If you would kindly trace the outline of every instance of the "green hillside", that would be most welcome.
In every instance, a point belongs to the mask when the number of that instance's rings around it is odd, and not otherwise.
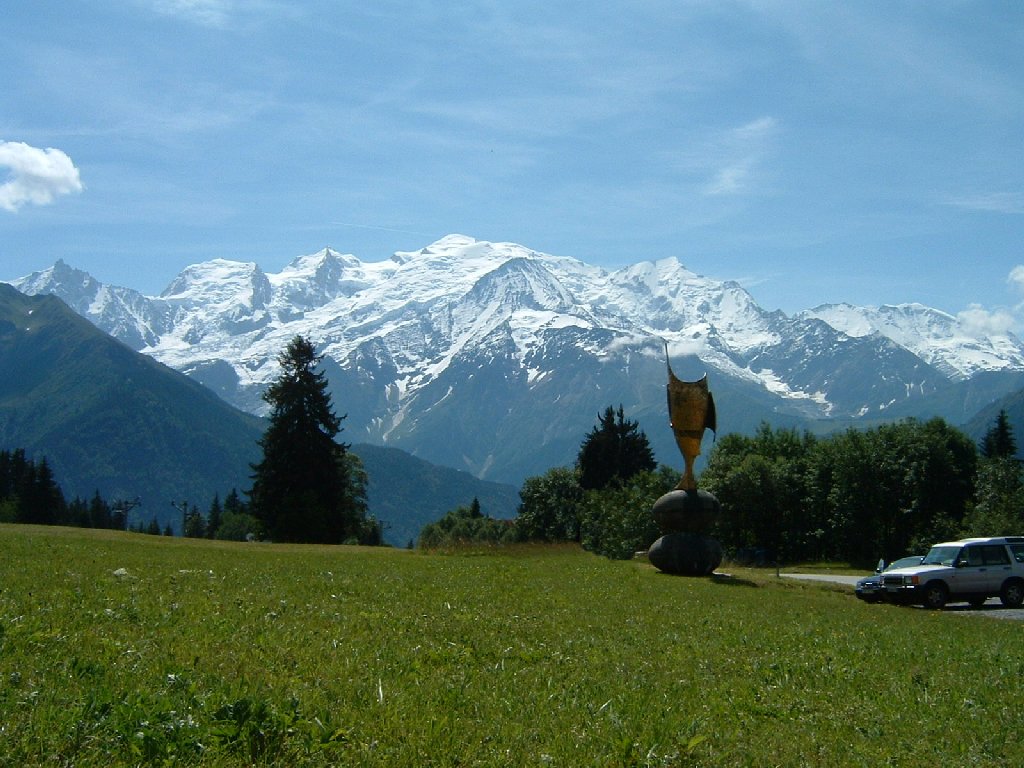
[[[107,500],[140,498],[142,504],[135,512],[137,519],[170,521],[178,515],[169,502],[185,500],[205,506],[214,494],[248,486],[249,463],[258,459],[262,421],[230,407],[205,388],[161,364],[135,352],[95,328],[52,296],[28,297],[0,283],[0,412],[0,448],[23,448],[33,459],[45,456],[67,496],[91,496],[97,489]]]

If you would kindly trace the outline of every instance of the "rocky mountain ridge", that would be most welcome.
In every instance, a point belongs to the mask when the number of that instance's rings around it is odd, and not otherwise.
[[[837,423],[902,415],[933,415],[932,404],[943,402],[940,414],[958,423],[972,415],[966,394],[982,379],[992,400],[1024,386],[1024,346],[1015,336],[977,336],[951,315],[915,304],[876,308],[824,306],[792,316],[763,310],[738,283],[701,277],[673,259],[638,263],[614,272],[510,243],[492,243],[453,234],[415,252],[400,252],[383,262],[369,262],[329,249],[295,259],[278,274],[267,274],[256,264],[220,259],[188,267],[157,298],[101,283],[63,263],[11,282],[24,293],[52,293],[127,345],[197,379],[240,408],[262,414],[261,391],[277,374],[276,357],[295,334],[309,335],[321,351],[337,409],[348,414],[345,439],[399,447],[429,461],[468,470],[479,477],[514,483],[554,465],[572,463],[580,441],[606,405],[621,405],[646,431],[660,460],[675,464],[680,459],[664,423],[665,344],[678,375],[694,379],[708,372],[721,407],[720,429],[745,432],[766,418],[777,424]]]

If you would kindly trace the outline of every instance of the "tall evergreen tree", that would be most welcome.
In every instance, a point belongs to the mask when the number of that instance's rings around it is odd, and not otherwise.
[[[964,529],[968,534],[978,536],[1001,535],[1018,535],[1024,522],[1022,511],[1024,503],[1024,469],[1017,457],[1016,441],[1006,411],[1000,410],[993,424],[984,436],[980,446],[981,459],[979,463],[977,475],[976,504],[964,521]]]
[[[1001,409],[998,414],[995,423],[986,433],[981,444],[981,453],[984,458],[1015,458],[1018,451],[1006,410]]]
[[[269,535],[276,541],[340,543],[358,536],[365,514],[365,496],[354,486],[347,444],[336,441],[343,417],[335,416],[325,376],[318,368],[322,357],[317,355],[310,340],[297,335],[277,358],[282,372],[263,395],[264,399],[271,407],[268,427],[259,443],[263,450],[263,459],[254,466],[253,485],[250,491],[250,512],[264,524]]]
[[[237,489],[233,488],[225,498],[223,505],[223,514],[236,514],[248,512],[246,506],[239,496]]]
[[[107,503],[100,495],[98,490],[95,490],[92,498],[89,504],[89,515],[90,527],[107,529],[115,527],[114,521],[111,509]]]
[[[207,533],[205,520],[195,505],[188,507],[187,505],[182,508],[185,510],[183,514],[183,536],[189,538],[205,538]]]
[[[599,423],[585,438],[578,453],[577,464],[580,475],[580,486],[587,490],[599,490],[614,484],[620,485],[641,471],[653,471],[657,466],[646,435],[640,430],[637,422],[625,419],[623,408],[620,404],[617,412],[610,405],[599,418]]]
[[[223,512],[219,496],[219,494],[216,494],[209,508],[206,521],[206,534],[207,538],[214,538],[218,529],[221,524]]]

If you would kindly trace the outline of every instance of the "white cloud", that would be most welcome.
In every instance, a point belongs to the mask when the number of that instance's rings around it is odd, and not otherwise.
[[[956,314],[963,330],[972,335],[979,337],[1005,334],[1009,332],[1018,333],[1024,319],[1024,300],[1011,307],[1000,307],[993,309],[988,309],[978,304],[972,304],[966,309]],[[1008,286],[1018,294],[1024,295],[1024,265],[1017,265],[1011,269],[1006,280]]]
[[[707,338],[703,335],[695,338],[685,339],[677,339],[670,342],[668,352],[670,359],[675,358],[691,356],[699,356],[707,351]]]
[[[702,336],[697,338],[687,339],[679,339],[669,342],[661,337],[637,333],[621,335],[612,340],[605,349],[609,353],[617,353],[625,350],[638,352],[642,355],[664,358],[667,343],[669,357],[699,356],[707,350],[706,338]]]
[[[14,212],[27,203],[42,205],[51,203],[57,196],[81,191],[83,187],[78,170],[68,155],[61,150],[52,148],[40,149],[21,142],[0,141],[0,169],[7,169],[9,176],[0,186],[0,208]]]
[[[964,330],[977,337],[1004,335],[1014,329],[1018,324],[1018,318],[1012,311],[1005,309],[988,310],[977,304],[972,304],[965,310],[958,313],[957,317]]]

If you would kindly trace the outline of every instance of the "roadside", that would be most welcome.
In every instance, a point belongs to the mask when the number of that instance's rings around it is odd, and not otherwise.
[[[966,604],[955,604],[944,607],[943,612],[969,616],[979,615],[991,618],[1024,621],[1024,608],[1010,609],[1004,608],[998,598],[990,598],[982,607],[975,609]],[[781,577],[801,580],[826,582],[854,586],[862,576],[836,575],[830,574],[812,574],[780,573]],[[925,610],[919,606],[914,606],[919,610]]]
[[[789,573],[781,573],[780,576],[790,578],[813,581],[820,581],[843,584],[854,586],[860,578],[864,578],[864,575],[851,575],[817,574]]]

